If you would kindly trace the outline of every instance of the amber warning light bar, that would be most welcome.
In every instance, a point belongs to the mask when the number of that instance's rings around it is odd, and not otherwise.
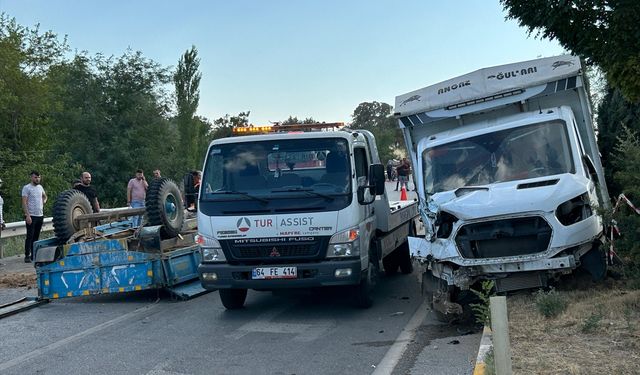
[[[251,125],[244,127],[236,127],[232,130],[234,135],[245,135],[256,134],[275,133],[298,132],[332,130],[338,129],[344,127],[344,122],[337,122],[335,123],[324,123],[302,124],[288,124],[284,125],[276,123],[276,124],[269,126],[255,126]]]

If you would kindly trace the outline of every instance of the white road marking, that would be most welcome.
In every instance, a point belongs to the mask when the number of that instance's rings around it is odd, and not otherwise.
[[[333,321],[329,320],[324,320],[313,323],[300,323],[278,322],[271,321],[276,317],[292,307],[294,304],[286,304],[268,311],[258,316],[253,320],[243,325],[233,332],[225,337],[237,340],[251,333],[274,333],[294,335],[293,341],[302,342],[310,342],[317,339],[337,324]]]
[[[400,360],[408,345],[413,339],[416,333],[417,328],[421,325],[427,315],[428,309],[428,304],[425,298],[422,304],[421,304],[405,327],[396,339],[394,343],[377,366],[372,375],[378,375],[391,374],[393,370]]]
[[[0,364],[0,372],[28,361],[39,356],[43,355],[69,344],[80,339],[106,329],[128,319],[149,311],[150,311],[160,305],[156,303],[145,306],[111,320],[98,325],[76,334],[50,344],[33,351],[20,356],[6,362]]]

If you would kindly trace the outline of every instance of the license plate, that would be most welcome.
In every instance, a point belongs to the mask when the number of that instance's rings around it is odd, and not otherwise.
[[[260,268],[254,268],[252,271],[252,279],[292,279],[297,278],[297,267],[262,267]]]

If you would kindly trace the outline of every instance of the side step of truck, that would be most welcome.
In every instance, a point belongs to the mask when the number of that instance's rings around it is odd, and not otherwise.
[[[179,285],[174,286],[170,287],[164,287],[169,292],[177,299],[182,300],[186,300],[197,297],[201,295],[210,292],[202,287],[199,278],[190,282],[186,282]]]

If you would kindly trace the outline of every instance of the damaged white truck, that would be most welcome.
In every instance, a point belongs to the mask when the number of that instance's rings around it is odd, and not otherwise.
[[[494,280],[498,292],[546,286],[549,282],[582,266],[595,280],[604,277],[606,270],[602,219],[597,212],[597,207],[610,205],[597,145],[585,80],[579,58],[565,55],[482,69],[396,97],[396,114],[416,171],[414,176],[420,200],[419,211],[426,228],[425,238],[409,238],[410,250],[423,264],[423,288],[439,317],[450,321],[460,317],[469,289],[482,280]]]

